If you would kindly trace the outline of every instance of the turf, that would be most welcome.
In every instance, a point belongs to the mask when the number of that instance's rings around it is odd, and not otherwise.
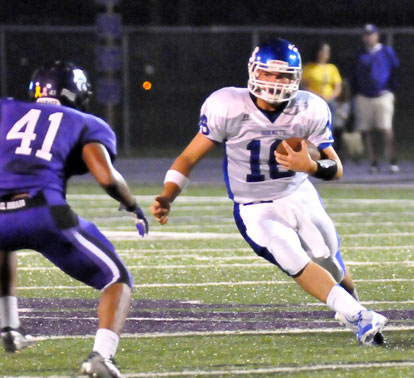
[[[320,192],[328,211],[337,225],[343,255],[357,284],[361,300],[390,318],[390,330],[384,332],[388,341],[385,347],[371,348],[358,345],[353,334],[337,327],[329,310],[305,293],[275,267],[256,256],[239,236],[232,219],[232,204],[226,199],[224,186],[190,186],[175,204],[167,226],[162,227],[150,220],[151,231],[160,237],[129,240],[114,236],[110,239],[131,271],[135,282],[133,306],[117,356],[117,362],[124,375],[132,377],[171,376],[239,376],[344,377],[405,377],[411,375],[414,364],[413,300],[414,284],[414,236],[411,232],[414,221],[414,191],[407,189],[320,186]],[[0,350],[0,376],[73,376],[78,374],[80,365],[91,349],[96,318],[94,307],[99,293],[65,276],[41,256],[30,251],[22,251],[19,255],[19,296],[23,305],[22,320],[32,326],[30,330],[35,336],[48,336],[37,341],[34,347],[12,356]],[[78,214],[94,222],[105,232],[135,233],[133,221],[117,209],[117,204],[105,196],[95,184],[81,183],[69,187],[69,201]],[[135,185],[133,189],[143,207],[148,209],[152,197],[159,193],[159,186]],[[51,304],[33,308],[42,298],[53,298]],[[77,300],[86,299],[82,306],[69,305],[69,299]],[[43,330],[53,323],[57,328],[48,333]],[[164,232],[175,233],[170,238],[160,238]],[[90,328],[75,327],[84,321]],[[204,233],[212,233],[208,239]]]

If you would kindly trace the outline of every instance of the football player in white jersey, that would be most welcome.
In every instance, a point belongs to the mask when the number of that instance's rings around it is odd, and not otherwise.
[[[302,71],[300,54],[295,46],[283,39],[277,39],[255,47],[248,65],[249,73],[248,88],[225,87],[211,94],[203,104],[201,110],[200,131],[178,157],[166,174],[163,193],[155,198],[151,211],[160,224],[165,224],[168,220],[170,205],[183,189],[194,166],[218,144],[225,144],[224,174],[230,198],[234,201],[234,217],[239,231],[255,252],[277,266],[296,281],[303,289],[326,304],[336,312],[336,318],[356,333],[358,341],[364,344],[377,345],[383,342],[381,332],[387,320],[384,316],[365,308],[358,302],[352,280],[341,259],[337,234],[333,222],[327,214],[313,185],[308,179],[309,175],[326,180],[340,179],[342,172],[341,162],[332,146],[333,141],[330,128],[331,118],[328,106],[323,99],[309,92],[298,90]],[[324,160],[315,161],[310,158],[305,140],[317,146]],[[283,140],[292,137],[303,138],[301,151],[296,152]],[[289,154],[283,155],[275,151],[281,142]]]

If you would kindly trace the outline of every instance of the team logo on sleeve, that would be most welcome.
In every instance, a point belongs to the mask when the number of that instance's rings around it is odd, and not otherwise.
[[[207,117],[206,115],[202,115],[200,118],[199,127],[200,132],[205,135],[209,135],[210,133],[210,131],[208,127],[208,122]]]

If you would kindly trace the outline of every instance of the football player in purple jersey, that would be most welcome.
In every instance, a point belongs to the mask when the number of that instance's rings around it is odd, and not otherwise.
[[[102,292],[98,308],[99,323],[92,352],[82,365],[82,373],[95,377],[121,377],[113,359],[130,305],[132,282],[131,274],[116,253],[113,246],[94,224],[80,217],[72,211],[66,200],[66,183],[71,176],[90,172],[108,195],[120,202],[120,208],[135,214],[139,233],[143,236],[148,232],[148,223],[123,177],[114,167],[112,162],[116,155],[116,137],[108,124],[100,118],[84,112],[91,96],[90,85],[84,71],[71,63],[54,60],[35,71],[29,86],[30,103],[7,98],[0,100],[0,313],[1,338],[7,352],[15,352],[29,345],[34,339],[20,328],[16,294],[16,250],[31,249],[39,252],[68,275]]]

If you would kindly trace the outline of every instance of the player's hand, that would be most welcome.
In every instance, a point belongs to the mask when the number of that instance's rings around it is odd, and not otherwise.
[[[133,208],[129,209],[128,209],[122,204],[120,204],[119,210],[126,210],[126,211],[135,215],[136,219],[135,218],[136,227],[140,236],[144,237],[146,233],[147,235],[149,230],[149,225],[144,213],[142,209],[136,204]]]
[[[170,209],[170,201],[165,197],[159,196],[155,198],[153,203],[150,208],[153,215],[160,224],[163,225],[167,223],[168,221],[168,216]]]
[[[302,140],[301,143],[301,150],[297,152],[292,149],[287,142],[283,141],[282,142],[286,150],[287,154],[286,156],[275,151],[275,156],[278,163],[284,168],[289,170],[293,170],[299,172],[304,172],[312,175],[316,172],[317,168],[316,162],[312,160],[308,152],[306,141]]]

